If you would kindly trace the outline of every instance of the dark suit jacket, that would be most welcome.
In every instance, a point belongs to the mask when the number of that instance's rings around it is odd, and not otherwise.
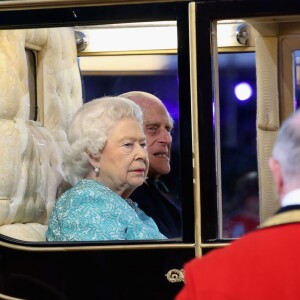
[[[259,300],[274,299],[283,300],[300,299],[300,205],[295,205],[282,209],[258,229],[233,242],[228,246],[224,248],[211,251],[202,258],[196,258],[189,262],[185,266],[185,286],[177,296],[175,300],[194,300],[198,299],[213,300]]]
[[[134,201],[138,203],[139,208],[143,210],[147,215],[153,218],[162,234],[169,238],[175,238],[181,236],[181,206],[177,195],[167,189],[166,191],[161,190],[159,191],[155,186],[153,180],[148,179],[146,183],[139,187],[131,194],[130,198]]]

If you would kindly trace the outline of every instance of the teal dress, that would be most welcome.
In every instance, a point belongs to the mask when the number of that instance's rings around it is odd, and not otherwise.
[[[105,186],[97,181],[87,179],[83,179],[70,189],[60,196],[50,215],[46,237],[47,241],[76,241],[107,240],[137,240],[160,239],[167,239],[164,235],[160,233],[156,223],[141,210],[136,203],[129,199],[125,200]]]

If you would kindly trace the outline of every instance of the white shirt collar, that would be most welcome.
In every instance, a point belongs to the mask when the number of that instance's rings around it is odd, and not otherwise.
[[[296,189],[286,194],[284,198],[282,199],[281,203],[281,207],[283,207],[291,205],[300,205],[300,188],[298,189]]]

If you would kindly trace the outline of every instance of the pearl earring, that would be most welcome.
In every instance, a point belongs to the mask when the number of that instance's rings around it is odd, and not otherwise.
[[[97,167],[96,166],[94,170],[96,174],[97,177],[99,175],[100,169]]]

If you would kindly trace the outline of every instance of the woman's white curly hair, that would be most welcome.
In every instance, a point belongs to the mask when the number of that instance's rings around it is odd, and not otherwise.
[[[72,185],[76,184],[80,180],[87,174],[89,167],[88,155],[87,152],[95,156],[100,156],[103,149],[106,143],[109,131],[115,122],[125,118],[131,118],[137,120],[142,126],[143,124],[142,112],[139,106],[132,101],[121,97],[105,96],[107,97],[98,98],[88,102],[78,109],[78,110],[71,121],[67,130],[67,134],[69,146],[64,152],[64,166],[65,180]]]

